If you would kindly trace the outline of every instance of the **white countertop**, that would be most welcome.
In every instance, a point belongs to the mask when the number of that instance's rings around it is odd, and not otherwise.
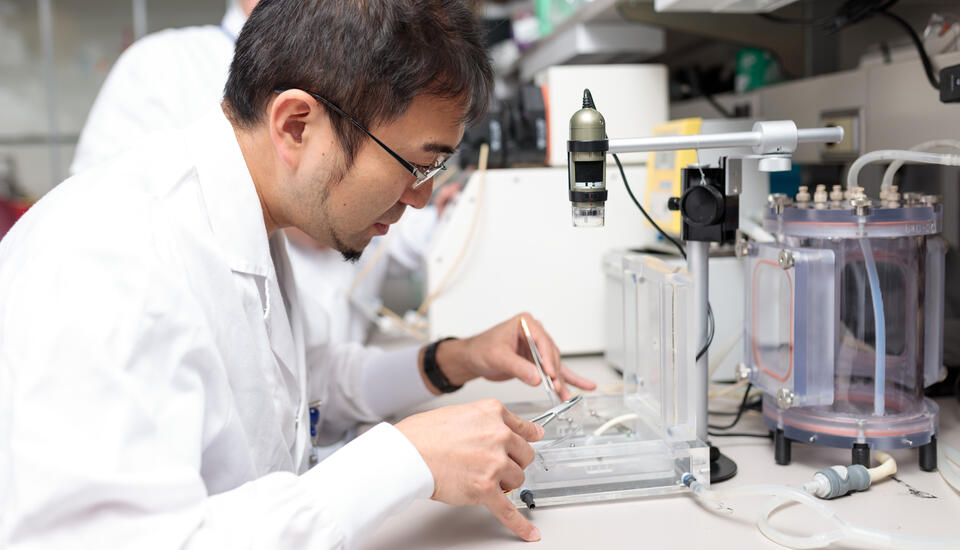
[[[701,506],[690,494],[683,494],[603,503],[557,506],[523,511],[539,528],[543,536],[537,547],[554,549],[700,547],[723,548],[783,548],[766,539],[756,527],[756,518],[769,499],[731,500],[722,509]],[[891,451],[898,464],[898,482],[887,478],[864,492],[826,502],[845,520],[857,525],[908,535],[939,537],[960,536],[960,497],[937,473],[918,470],[916,450]],[[433,501],[419,501],[386,522],[360,546],[365,550],[412,548],[509,548],[526,546],[482,507],[453,507]],[[793,444],[790,466],[775,465],[772,440],[749,438],[714,438],[714,443],[738,464],[738,473],[732,480],[713,486],[718,489],[743,485],[774,483],[795,486],[809,479],[816,470],[838,464],[850,464],[850,450]],[[433,399],[418,410],[494,397],[505,403],[542,399],[542,390],[513,381],[498,383],[474,381],[458,392]],[[790,506],[774,515],[772,524],[801,536],[833,529],[833,524],[804,508]],[[566,359],[567,365],[597,381],[601,391],[618,391],[619,378],[599,356]],[[938,399],[941,410],[939,439],[960,448],[960,406],[955,398]],[[760,433],[766,431],[758,412],[747,413],[737,426],[737,431]],[[710,405],[734,409],[738,402],[731,400]]]

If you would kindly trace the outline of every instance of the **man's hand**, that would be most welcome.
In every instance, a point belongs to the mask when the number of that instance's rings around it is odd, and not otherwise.
[[[469,339],[447,341],[438,346],[436,358],[438,365],[453,385],[461,385],[472,378],[481,377],[495,381],[517,378],[532,386],[541,385],[541,379],[531,356],[530,350],[520,324],[520,316],[525,318],[543,361],[543,369],[552,380],[560,398],[565,401],[573,396],[566,383],[585,390],[595,390],[595,383],[577,374],[562,364],[559,350],[541,324],[528,313],[523,313]],[[437,389],[428,384],[429,388],[437,394]]]
[[[396,428],[414,444],[434,476],[434,500],[454,505],[470,505],[481,504],[487,507],[500,522],[526,541],[540,540],[540,531],[521,514],[503,493],[523,485],[524,470],[534,459],[534,451],[529,443],[542,439],[543,430],[539,425],[519,419],[496,400],[485,400],[464,405],[445,407],[411,416],[396,424]]]

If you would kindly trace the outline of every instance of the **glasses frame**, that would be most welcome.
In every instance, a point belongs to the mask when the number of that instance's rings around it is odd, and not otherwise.
[[[417,189],[426,182],[433,178],[438,173],[446,169],[445,162],[449,159],[440,155],[432,165],[419,165],[406,160],[376,137],[353,117],[319,94],[309,90],[291,87],[275,89],[276,94],[292,89],[299,89],[323,104],[330,109],[350,122],[358,129],[370,138],[389,154],[416,178],[411,189]]]

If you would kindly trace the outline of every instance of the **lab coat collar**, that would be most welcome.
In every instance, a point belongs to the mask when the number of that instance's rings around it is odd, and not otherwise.
[[[234,0],[230,2],[229,7],[222,20],[220,25],[224,32],[235,41],[239,35],[247,19],[243,11],[240,7],[238,1]]]
[[[192,141],[191,149],[196,156],[194,161],[213,233],[230,268],[235,271],[257,275],[266,278],[276,280],[261,204],[231,123],[219,105],[187,130],[187,139]]]

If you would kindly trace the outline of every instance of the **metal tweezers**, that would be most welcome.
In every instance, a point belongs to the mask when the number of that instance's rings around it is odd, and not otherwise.
[[[570,399],[555,406],[531,420],[531,422],[544,426],[555,419],[561,414],[571,408],[582,400],[582,395],[578,395]]]

